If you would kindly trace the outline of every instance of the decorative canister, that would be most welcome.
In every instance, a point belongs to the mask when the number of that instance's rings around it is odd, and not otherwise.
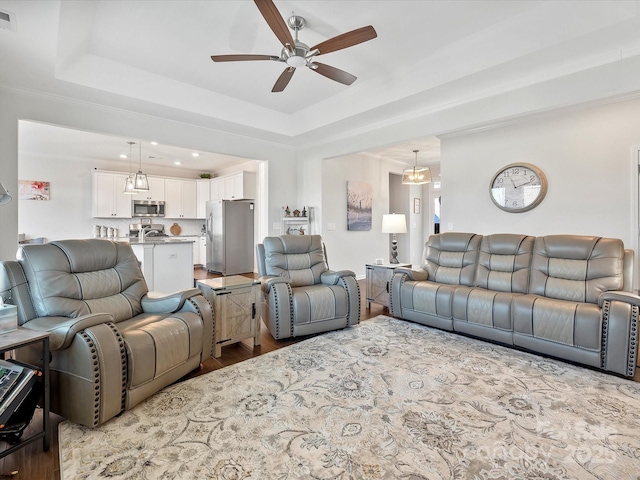
[[[101,226],[100,229],[100,237],[105,238],[107,235],[107,227],[103,226]]]

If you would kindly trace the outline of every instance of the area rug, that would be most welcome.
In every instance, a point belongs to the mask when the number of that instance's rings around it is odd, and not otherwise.
[[[247,480],[252,479],[504,479],[640,479],[640,383],[406,322],[381,316],[351,328],[325,334],[166,388],[132,410],[93,430],[65,421],[59,427],[62,480],[102,478]]]

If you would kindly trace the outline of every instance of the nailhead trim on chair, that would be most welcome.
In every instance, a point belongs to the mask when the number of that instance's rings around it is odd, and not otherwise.
[[[640,308],[637,306],[632,306],[632,310],[630,334],[630,344],[629,351],[628,368],[627,373],[629,377],[633,376],[635,372],[636,367],[636,363],[638,351],[638,321],[640,312]]]
[[[204,300],[209,304],[211,310],[212,318],[212,339],[215,339],[215,327],[216,321],[215,323],[214,309],[213,305],[209,302],[207,298],[203,295]],[[190,298],[186,300],[194,307],[194,308],[199,316],[203,319],[204,317],[203,313],[196,302],[195,302]],[[212,341],[211,350],[210,355],[213,359],[215,355],[215,341]]]
[[[293,300],[293,294],[291,284],[287,283],[286,285],[288,290],[288,294],[290,306],[290,336],[293,337],[294,335],[294,318],[293,311],[294,313]]]
[[[92,427],[98,426],[99,422],[100,393],[100,374],[98,366],[97,353],[96,347],[91,337],[83,331],[79,335],[82,340],[86,343],[92,355],[93,365],[93,377],[94,393],[93,422]]]
[[[606,348],[608,331],[609,319],[610,301],[603,301],[602,310],[602,317],[603,323],[602,327],[601,348],[601,358],[600,367],[604,368],[605,366]]]
[[[118,341],[120,350],[121,360],[122,376],[123,380],[121,388],[121,411],[124,411],[126,403],[127,366],[126,350],[125,345],[124,339],[119,331],[113,323],[110,322],[106,324],[112,330]]]
[[[361,289],[357,288],[358,299],[357,304],[358,305],[357,320],[356,324],[360,322],[361,308],[361,295],[360,290]],[[346,281],[341,276],[340,281],[340,282],[347,293],[347,296],[349,296],[349,290]],[[347,316],[349,319],[350,315],[350,312],[348,312]],[[349,304],[350,306],[350,302],[346,302]]]

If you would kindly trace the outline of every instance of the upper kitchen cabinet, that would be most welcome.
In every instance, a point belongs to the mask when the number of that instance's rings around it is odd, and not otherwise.
[[[144,200],[161,201],[165,201],[165,179],[162,177],[156,177],[148,176],[149,190],[147,191],[142,191],[136,196],[136,200]]]
[[[197,209],[196,214],[198,219],[206,219],[206,202],[211,199],[210,194],[210,180],[197,180]]]
[[[220,177],[216,178],[210,180],[210,200],[212,201],[223,200],[224,178]]]
[[[104,217],[113,218],[132,218],[132,195],[125,194],[123,193],[126,180],[129,175],[123,174],[94,171],[93,176],[93,198],[92,213],[93,217],[100,218]]]
[[[255,199],[256,193],[256,174],[252,172],[241,172],[222,177],[223,183],[223,187],[222,198],[225,200],[234,200]]]
[[[197,219],[197,182],[192,180],[167,179],[165,181],[165,218]]]

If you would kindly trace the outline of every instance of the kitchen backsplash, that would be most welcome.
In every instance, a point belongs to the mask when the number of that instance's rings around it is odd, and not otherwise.
[[[202,235],[202,230],[206,220],[187,220],[156,218],[151,221],[155,224],[162,224],[165,228],[165,233],[171,236],[170,229],[175,222],[181,227],[181,231],[180,236],[198,236]],[[128,237],[129,233],[129,225],[141,222],[139,218],[123,219],[93,218],[94,225],[104,226],[108,228],[118,228],[118,237]],[[88,239],[93,236],[92,225],[86,235]]]

